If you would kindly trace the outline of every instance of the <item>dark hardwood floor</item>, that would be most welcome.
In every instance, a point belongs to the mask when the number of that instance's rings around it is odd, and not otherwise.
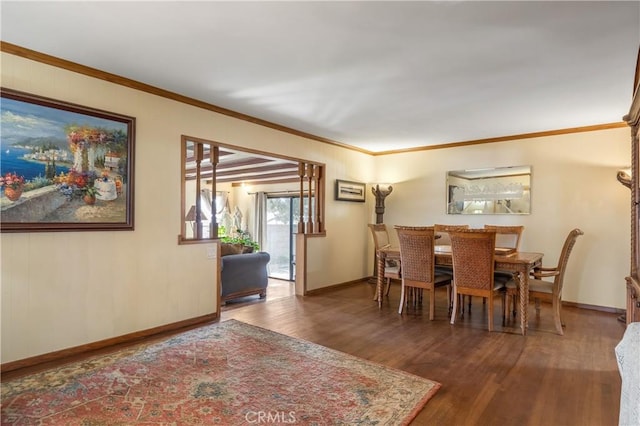
[[[222,305],[221,312],[239,308],[254,304],[264,303],[264,302],[292,296],[295,294],[294,282],[291,281],[269,278],[266,299],[261,299],[254,295],[231,300]]]
[[[556,335],[550,305],[543,305],[540,317],[536,318],[534,307],[530,306],[530,328],[527,337],[520,336],[517,320],[502,326],[500,301],[496,298],[495,332],[486,331],[486,308],[480,298],[474,298],[472,311],[452,326],[447,315],[445,289],[438,291],[435,321],[428,321],[428,309],[409,310],[398,316],[399,286],[394,284],[380,311],[372,298],[375,287],[365,282],[306,297],[280,297],[221,311],[221,321],[235,319],[307,340],[363,358],[440,382],[443,386],[428,403],[412,424],[419,425],[532,425],[558,426],[617,425],[621,382],[613,350],[624,334],[624,325],[616,319],[616,314],[565,306],[563,313],[566,324],[565,336]]]
[[[440,382],[442,386],[411,425],[436,425],[449,426],[484,425],[605,426],[618,424],[621,379],[617,367],[614,349],[623,336],[625,325],[617,320],[617,314],[565,306],[563,313],[567,325],[564,336],[556,335],[550,305],[544,305],[540,317],[536,318],[534,308],[530,307],[530,328],[527,337],[519,335],[518,320],[502,325],[500,301],[496,298],[495,331],[490,334],[486,328],[486,308],[480,298],[474,298],[472,310],[452,326],[447,315],[446,290],[438,289],[435,321],[429,321],[427,300],[422,309],[410,309],[398,316],[399,286],[394,284],[380,311],[373,300],[374,286],[366,282],[337,288],[306,297],[293,296],[293,284],[285,281],[272,281],[265,300],[255,296],[230,303],[221,310],[221,321],[234,319],[296,337]],[[2,374],[3,381],[84,358],[75,356],[65,360]],[[122,346],[116,346],[90,353],[85,356],[108,353]],[[174,333],[146,339],[152,341]]]

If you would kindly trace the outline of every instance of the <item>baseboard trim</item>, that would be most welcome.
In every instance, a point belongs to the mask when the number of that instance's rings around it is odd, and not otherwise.
[[[0,373],[4,374],[22,369],[38,367],[46,364],[59,362],[76,357],[89,355],[91,352],[108,348],[135,343],[141,340],[156,337],[186,329],[192,328],[214,322],[219,321],[219,313],[213,313],[173,323],[115,337],[78,346],[31,357],[23,359],[0,364]]]
[[[626,310],[617,308],[586,304],[573,302],[562,301],[562,306],[572,307],[576,307],[578,308],[592,310],[604,312],[618,314],[622,314],[626,312]]]
[[[338,288],[350,286],[358,284],[362,284],[368,278],[362,278],[360,279],[354,280],[341,283],[321,288],[317,289],[309,290],[305,293],[305,296],[310,296],[324,293]]]

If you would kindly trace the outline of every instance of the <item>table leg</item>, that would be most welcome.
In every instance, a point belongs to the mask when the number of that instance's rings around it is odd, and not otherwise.
[[[528,273],[521,271],[518,273],[519,277],[520,303],[520,321],[522,336],[526,335],[528,324],[528,306],[529,302],[528,279]]]
[[[377,270],[376,291],[374,300],[378,300],[378,307],[381,308],[382,306],[382,290],[384,283],[384,276],[386,259],[383,253],[377,253]]]

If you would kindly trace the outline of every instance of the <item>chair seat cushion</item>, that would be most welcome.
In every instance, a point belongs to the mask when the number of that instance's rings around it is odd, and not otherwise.
[[[494,273],[494,280],[495,282],[504,284],[506,288],[506,284],[510,281],[512,281],[514,286],[517,286],[517,283],[515,283],[514,275],[512,274],[506,275],[502,274]]]
[[[500,278],[511,279],[514,277],[514,273],[509,271],[496,270],[495,272],[494,270],[494,276],[496,279],[500,277]]]
[[[530,278],[529,281],[529,290],[535,292],[553,294],[553,284],[554,283]]]
[[[453,275],[453,270],[452,266],[448,266],[436,265],[434,269],[436,274],[440,273],[441,274],[446,274]]]
[[[391,274],[396,275],[398,275],[400,272],[400,267],[398,266],[386,266],[385,269],[385,275]]]
[[[494,286],[493,290],[496,291],[506,288],[506,284],[509,282],[501,282],[494,279]]]
[[[530,278],[529,281],[529,291],[533,291],[535,292],[552,294],[553,290],[553,284],[554,283]],[[506,282],[504,286],[508,289],[517,289],[518,287],[517,282],[513,279]]]
[[[441,284],[447,284],[452,280],[452,276],[451,274],[447,274],[435,273],[434,278],[434,282],[436,285]]]

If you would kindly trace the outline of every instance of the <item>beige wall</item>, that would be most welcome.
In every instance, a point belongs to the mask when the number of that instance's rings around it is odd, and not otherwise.
[[[177,239],[180,229],[180,136],[184,134],[201,138],[299,158],[309,158],[327,164],[327,180],[366,178],[374,160],[369,156],[302,138],[71,72],[3,53],[1,59],[1,86],[47,97],[136,117],[135,208],[135,232],[85,232],[1,234],[1,358],[3,363],[118,336],[216,312],[216,261],[207,258],[207,252],[214,244],[178,246]],[[337,207],[329,200],[327,210],[335,212],[327,221],[328,235],[317,255],[312,253],[309,257],[316,259],[343,247],[355,254],[367,245],[367,234],[359,229],[366,220],[367,205],[345,202]],[[356,279],[365,275],[366,258],[360,257],[341,268],[322,268],[309,279],[311,289]],[[354,234],[345,244],[335,236],[350,234],[345,229]]]
[[[544,263],[555,267],[565,237],[572,228],[579,227],[585,232],[574,248],[567,271],[563,299],[572,302],[625,309],[625,276],[629,274],[630,192],[616,180],[616,171],[630,165],[630,130],[626,127],[617,129],[454,148],[377,157],[378,169],[384,169],[382,180],[394,182],[394,191],[386,200],[385,222],[389,225],[426,225],[436,223],[466,223],[474,227],[481,227],[485,224],[521,224],[525,226],[521,248],[526,251],[539,251],[545,254]],[[520,165],[532,165],[531,202],[531,215],[446,215],[446,171],[453,170]]]
[[[1,356],[4,363],[216,312],[216,262],[205,255],[212,245],[176,245],[180,226],[180,138],[181,134],[327,164],[326,238],[311,238],[308,245],[307,290],[312,290],[369,276],[372,269],[372,245],[366,224],[375,220],[372,197],[368,194],[366,204],[333,200],[333,183],[337,178],[365,182],[394,181],[396,190],[387,200],[387,224],[430,224],[435,222],[522,223],[527,227],[522,248],[545,251],[547,261],[555,260],[562,239],[571,227],[580,226],[586,234],[577,246],[569,273],[574,281],[568,285],[566,300],[618,308],[624,307],[624,277],[628,272],[629,246],[629,191],[615,181],[615,170],[629,164],[629,132],[624,129],[486,145],[374,157],[281,132],[3,53],[1,59],[1,86],[136,117],[135,210],[135,232],[82,232],[1,234]],[[532,164],[533,168],[532,216],[514,217],[453,217],[445,215],[445,171],[453,169]],[[234,203],[247,203],[237,194]]]

